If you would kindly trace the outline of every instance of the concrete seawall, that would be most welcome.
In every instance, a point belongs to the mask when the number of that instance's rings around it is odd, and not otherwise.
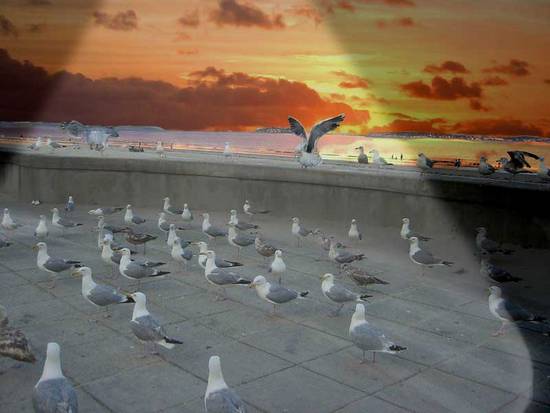
[[[0,149],[0,191],[26,203],[36,198],[49,203],[62,203],[70,193],[78,202],[101,205],[124,205],[128,203],[148,207],[161,206],[162,197],[170,196],[174,204],[180,205],[187,201],[194,210],[241,210],[244,199],[249,199],[254,205],[271,209],[278,216],[302,216],[312,223],[316,220],[347,221],[355,217],[365,226],[374,225],[398,228],[403,216],[413,219],[414,227],[429,233],[442,231],[443,224],[461,231],[471,231],[481,225],[488,227],[493,238],[519,242],[525,246],[548,247],[550,242],[549,184],[518,180],[482,178],[473,173],[430,173],[421,175],[416,171],[404,168],[380,169],[328,163],[317,169],[299,169],[293,161],[268,158],[239,157],[228,160],[214,154],[192,154],[162,159],[153,156],[123,152],[105,157],[89,152],[59,152],[52,154],[25,152],[15,153]]]

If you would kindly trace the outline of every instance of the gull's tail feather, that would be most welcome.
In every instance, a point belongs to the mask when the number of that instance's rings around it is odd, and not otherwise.
[[[151,277],[156,277],[163,276],[171,273],[167,271],[159,271],[151,275]]]
[[[424,241],[425,242],[431,240],[431,238],[429,237],[423,236],[419,236],[417,237],[420,241]]]
[[[398,345],[393,344],[388,348],[390,351],[397,352],[403,351],[407,349],[407,347],[400,346]]]
[[[242,265],[244,264],[237,262],[231,261],[225,260],[225,262],[231,264],[230,267],[244,266]]]
[[[309,291],[302,291],[304,292],[300,292],[299,295],[300,298],[305,298],[309,293]]]
[[[440,263],[445,266],[450,267],[454,265],[454,262],[450,261],[445,261],[445,260]]]
[[[372,295],[364,294],[359,296],[359,301],[367,301],[367,297],[368,298],[372,297]]]
[[[378,278],[376,277],[372,277],[372,279],[374,282],[374,284],[387,285],[390,283],[386,281]]]
[[[246,279],[240,278],[239,278],[235,284],[243,285],[247,285],[251,284],[251,281]]]

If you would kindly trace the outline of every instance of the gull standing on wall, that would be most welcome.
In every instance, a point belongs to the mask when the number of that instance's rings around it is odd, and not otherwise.
[[[319,156],[317,148],[319,139],[327,133],[339,127],[345,118],[345,114],[341,114],[322,121],[318,123],[312,128],[308,137],[304,128],[298,120],[290,116],[288,118],[291,131],[302,139],[302,146],[298,160],[300,164],[303,168],[318,166],[322,163],[322,158]]]
[[[364,147],[362,146],[360,146],[354,149],[359,150],[359,154],[357,159],[358,163],[363,164],[367,164],[369,163],[368,158],[364,151]]]
[[[376,166],[392,165],[394,164],[387,162],[384,158],[380,156],[379,152],[375,149],[372,149],[368,152],[372,154],[373,160],[373,164],[378,165]]]
[[[480,159],[478,168],[478,172],[482,175],[487,176],[492,175],[497,170],[490,164],[489,164],[487,159],[485,156],[481,156]]]

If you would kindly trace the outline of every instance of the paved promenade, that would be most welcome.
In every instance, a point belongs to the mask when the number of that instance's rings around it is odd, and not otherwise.
[[[161,348],[159,356],[144,356],[143,348],[130,331],[132,304],[112,308],[110,319],[81,297],[80,280],[68,274],[59,277],[56,288],[48,289],[48,277],[37,268],[32,235],[40,214],[47,214],[54,205],[46,204],[35,207],[0,197],[0,207],[9,207],[13,218],[26,225],[13,235],[14,245],[0,250],[0,303],[7,307],[12,325],[20,328],[29,336],[39,359],[34,366],[0,358],[0,410],[7,412],[31,412],[31,392],[41,373],[46,345],[51,340],[61,344],[63,371],[77,388],[81,412],[179,412],[200,413],[208,374],[208,357],[220,354],[226,382],[244,398],[250,412],[290,413],[441,412],[521,412],[531,402],[531,413],[550,410],[550,339],[536,332],[536,328],[511,328],[503,338],[490,336],[501,325],[490,314],[487,304],[487,281],[480,276],[476,257],[472,253],[473,234],[435,232],[428,247],[437,255],[456,262],[454,268],[427,270],[425,275],[407,259],[408,246],[395,230],[377,226],[376,222],[359,222],[366,239],[354,246],[369,258],[360,264],[391,284],[360,290],[347,279],[338,279],[350,288],[374,295],[367,307],[367,319],[408,350],[396,355],[380,354],[374,363],[360,364],[361,353],[347,338],[353,305],[346,306],[339,317],[327,316],[334,307],[321,293],[319,275],[337,271],[335,264],[319,260],[319,247],[311,240],[297,249],[290,234],[290,219],[262,217],[257,220],[265,236],[281,246],[288,269],[283,278],[284,286],[310,291],[309,298],[281,306],[278,317],[270,317],[271,306],[259,298],[253,290],[241,287],[228,288],[228,300],[214,302],[214,293],[195,260],[187,270],[172,261],[162,235],[147,246],[147,257],[167,262],[168,277],[143,282],[140,290],[147,295],[149,310],[164,324],[169,334],[185,343],[170,351]],[[71,218],[85,225],[64,235],[50,226],[48,249],[52,256],[78,259],[92,268],[96,281],[112,284],[126,291],[133,289],[128,280],[118,274],[113,280],[98,253],[94,219],[85,213],[91,205],[79,205]],[[549,284],[547,252],[539,250],[521,251],[498,262],[526,281],[508,287],[532,311],[547,312]],[[223,258],[243,261],[242,276],[250,277],[268,274],[254,248],[244,249],[238,260],[225,239],[212,246]],[[304,210],[303,223],[309,227],[319,227],[344,239],[351,217],[344,222],[311,222]],[[160,236],[156,224],[159,209],[146,209],[134,204],[135,213],[148,219],[142,229]],[[227,223],[227,214],[211,210],[214,223]],[[180,233],[186,239],[204,239],[201,232],[191,230]],[[122,213],[108,218],[109,223],[122,224]]]

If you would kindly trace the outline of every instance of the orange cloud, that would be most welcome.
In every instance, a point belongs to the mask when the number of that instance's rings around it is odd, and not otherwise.
[[[510,75],[519,77],[526,76],[530,74],[529,67],[529,63],[525,61],[517,59],[511,59],[508,64],[498,65],[483,69],[483,72],[488,73],[498,73]]]
[[[94,12],[93,15],[96,24],[112,30],[121,31],[130,31],[138,28],[138,18],[136,12],[133,10],[125,10],[127,11],[117,13],[113,15],[105,12],[97,11]]]
[[[465,74],[470,72],[464,65],[460,63],[455,61],[447,60],[440,65],[436,65],[432,64],[426,66],[423,71],[428,73],[435,74],[448,72],[453,73],[463,73]]]
[[[0,49],[0,70],[5,76],[0,77],[0,88],[3,92],[3,98],[10,105],[0,105],[0,120],[37,120],[58,122],[76,118],[84,123],[118,125],[123,124],[146,125],[158,125],[166,128],[186,130],[246,130],[268,125],[285,125],[288,114],[295,116],[308,125],[319,119],[339,113],[346,113],[346,124],[353,126],[365,126],[369,120],[369,111],[357,110],[342,102],[334,102],[321,96],[314,90],[302,82],[253,76],[240,72],[230,73],[218,68],[210,67],[189,74],[190,80],[188,87],[180,88],[165,82],[130,78],[123,79],[107,78],[93,80],[82,75],[65,72],[50,74],[29,62],[22,63],[10,58],[5,50]],[[47,105],[38,109],[37,96],[48,96]]]
[[[376,24],[378,28],[382,29],[390,27],[413,27],[416,25],[413,19],[409,17],[405,17],[401,18],[397,18],[392,20],[384,19],[380,19],[376,21]]]
[[[200,23],[200,19],[198,10],[194,10],[194,11],[187,12],[187,13],[178,19],[178,23],[183,26],[186,27],[198,27]]]
[[[474,134],[500,135],[509,136],[519,135],[542,136],[544,135],[543,130],[536,126],[519,120],[511,119],[475,119],[456,123],[452,127],[453,131],[457,133]]]
[[[17,27],[14,25],[12,21],[5,16],[4,15],[0,15],[0,35],[8,37],[11,36],[17,38],[19,34]]]
[[[396,119],[388,124],[381,126],[376,126],[368,130],[372,133],[383,132],[409,132],[432,133],[444,133],[444,130],[437,126],[437,125],[446,123],[446,120],[439,118],[424,120],[418,120],[414,119]]]
[[[277,14],[270,16],[259,8],[252,4],[244,3],[240,3],[235,0],[219,0],[218,8],[212,11],[209,18],[219,26],[230,25],[241,27],[257,27],[268,30],[277,29],[282,29],[286,27],[281,14]]]
[[[365,78],[352,74],[346,72],[342,70],[338,70],[340,71],[336,71],[330,72],[336,75],[345,79],[339,83],[339,87],[347,89],[355,89],[353,88],[368,89],[369,87],[369,81]]]
[[[491,77],[485,78],[481,83],[486,86],[505,86],[509,84],[507,80],[502,78],[498,76],[493,76]]]
[[[471,99],[470,102],[470,108],[476,111],[479,111],[486,112],[490,109],[482,105],[481,101],[477,99]]]
[[[430,86],[422,81],[416,81],[400,85],[401,90],[410,96],[419,98],[439,100],[456,100],[462,98],[480,98],[482,95],[482,90],[479,84],[474,82],[469,85],[460,77],[454,77],[449,81],[439,76],[437,76],[432,79]]]

